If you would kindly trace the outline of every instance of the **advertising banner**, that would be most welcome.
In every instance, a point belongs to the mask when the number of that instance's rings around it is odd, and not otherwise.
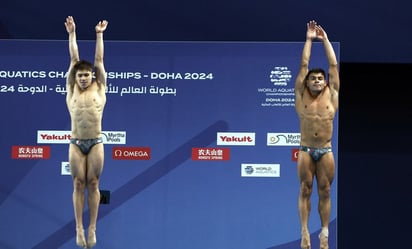
[[[100,205],[97,227],[97,248],[192,249],[277,249],[300,248],[300,224],[298,210],[299,183],[296,168],[296,163],[300,139],[299,121],[294,106],[294,81],[299,69],[303,42],[143,42],[105,41],[105,66],[107,73],[106,104],[102,121],[105,162],[99,185],[106,200]],[[0,248],[74,248],[76,239],[72,195],[73,187],[68,160],[68,148],[71,135],[70,118],[66,103],[66,74],[70,61],[67,41],[26,40],[0,40],[0,101],[2,121],[0,125],[2,136],[0,143]],[[312,237],[312,248],[317,248],[320,223],[317,207],[318,197],[314,190],[309,227]],[[332,208],[329,241],[331,249],[336,249],[337,195],[336,176],[332,186]],[[311,65],[327,69],[327,62],[322,43],[313,43]],[[80,58],[93,62],[95,41],[78,41]],[[338,158],[338,117],[335,117],[332,145],[336,163]],[[86,206],[83,223],[87,224],[89,214]],[[336,52],[339,56],[339,43],[333,43]]]

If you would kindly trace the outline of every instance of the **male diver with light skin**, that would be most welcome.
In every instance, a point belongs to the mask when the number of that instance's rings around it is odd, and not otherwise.
[[[90,248],[96,245],[96,225],[100,198],[99,183],[99,179],[103,169],[104,157],[104,150],[101,137],[103,112],[106,101],[106,74],[103,61],[104,54],[103,33],[107,29],[108,22],[105,20],[98,22],[95,27],[96,35],[96,41],[94,65],[86,61],[80,60],[76,38],[76,26],[72,15],[66,18],[65,26],[69,36],[69,42],[70,64],[68,71],[66,82],[67,93],[66,100],[71,119],[71,138],[69,148],[69,160],[70,168],[73,180],[73,202],[76,225],[76,242],[79,247],[86,248]],[[86,189],[90,216],[87,240],[85,236],[83,224],[83,211],[85,203],[85,193]],[[95,73],[95,79],[93,79],[93,66]]]
[[[329,233],[328,228],[331,209],[331,203],[330,192],[335,172],[335,165],[334,156],[332,152],[331,144],[333,129],[333,121],[338,108],[338,96],[340,84],[338,66],[336,55],[324,29],[314,21],[310,21],[307,25],[306,40],[303,49],[300,67],[295,84],[295,108],[300,121],[301,145],[298,157],[297,168],[300,186],[298,206],[301,224],[301,249],[311,249],[310,238],[310,233],[308,229],[308,221],[311,208],[311,197],[314,178],[316,177],[319,198],[318,209],[321,221],[321,232],[319,235],[321,249],[329,249],[328,238]],[[327,82],[325,72],[321,69],[308,69],[313,39],[321,41],[324,47],[329,65]]]

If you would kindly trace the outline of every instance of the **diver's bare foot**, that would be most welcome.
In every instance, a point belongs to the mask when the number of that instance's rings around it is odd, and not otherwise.
[[[91,227],[89,227],[88,231],[88,235],[87,244],[88,248],[91,248],[95,246],[97,241],[96,240],[96,229]]]
[[[322,233],[320,235],[319,233],[320,245],[320,249],[329,249],[328,242],[328,236],[327,236]]]
[[[301,244],[301,248],[304,249],[309,249],[311,248],[310,241],[310,236],[309,232],[302,232]]]
[[[79,247],[83,248],[87,248],[87,245],[84,234],[84,229],[82,228],[77,228],[76,231],[76,243]]]

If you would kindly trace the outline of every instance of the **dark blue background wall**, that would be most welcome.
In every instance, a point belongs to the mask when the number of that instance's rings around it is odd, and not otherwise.
[[[78,38],[83,40],[94,39],[93,27],[99,19],[107,19],[110,23],[105,36],[106,40],[140,40],[153,41],[157,40],[226,41],[304,41],[307,20],[316,19],[326,30],[330,39],[341,43],[341,76],[342,82],[339,132],[339,199],[338,244],[340,249],[375,248],[397,248],[409,245],[411,229],[408,223],[412,200],[408,184],[412,176],[411,163],[409,157],[411,147],[412,107],[409,94],[410,74],[412,67],[412,57],[410,25],[412,21],[409,2],[405,0],[379,1],[332,1],[316,0],[310,1],[296,0],[284,1],[262,0],[253,1],[181,0],[177,1],[155,0],[127,1],[38,1],[6,0],[1,2],[0,15],[0,39],[67,39],[64,23],[66,15],[74,15],[78,28]]]
[[[98,20],[105,18],[110,21],[110,27],[106,35],[106,39],[119,40],[209,40],[252,41],[302,41],[305,37],[305,25],[308,20],[315,19],[328,31],[331,40],[342,42],[342,62],[412,62],[412,52],[409,48],[411,38],[410,25],[412,17],[408,0],[376,1],[340,0],[333,1],[319,0],[306,1],[302,0],[276,1],[272,0],[239,0],[235,1],[207,0],[148,0],[132,1],[128,0],[106,1],[82,1],[76,0],[65,2],[46,0],[33,1],[23,0],[4,0],[1,5],[0,26],[0,38],[43,39],[67,39],[63,24],[65,15],[74,15],[79,26],[79,39],[94,39],[92,28]]]

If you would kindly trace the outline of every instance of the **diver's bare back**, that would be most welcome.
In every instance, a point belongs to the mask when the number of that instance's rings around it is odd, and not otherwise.
[[[71,118],[72,134],[72,138],[83,139],[93,139],[101,136],[101,124],[104,106],[106,102],[106,98],[104,93],[104,89],[99,88],[98,84],[94,82],[86,89],[82,91],[78,87],[74,87],[73,94],[67,103]]]
[[[336,111],[331,99],[331,95],[329,87],[325,87],[324,91],[316,98],[312,97],[307,89],[304,90],[304,94],[296,99],[296,109],[300,119],[301,141],[301,145],[305,146],[321,148],[331,146],[331,142],[333,130],[333,121]]]

